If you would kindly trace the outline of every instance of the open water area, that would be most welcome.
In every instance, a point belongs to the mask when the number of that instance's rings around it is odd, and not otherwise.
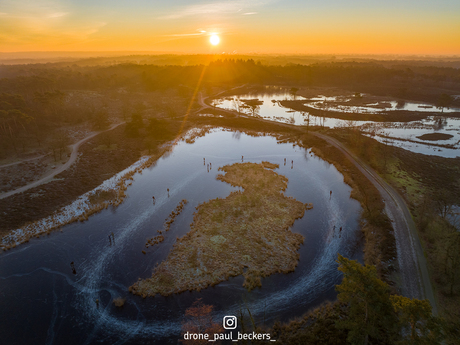
[[[329,111],[329,117],[315,116],[305,112],[294,111],[281,105],[280,101],[294,99],[293,95],[286,90],[280,90],[262,93],[251,93],[226,97],[214,100],[214,105],[226,109],[239,111],[249,116],[259,116],[263,119],[296,125],[309,126],[340,127],[357,127],[366,134],[373,137],[381,142],[400,147],[413,152],[450,158],[460,157],[460,117],[452,117],[452,113],[460,114],[460,108],[444,108],[442,111],[431,104],[411,102],[399,102],[392,100],[376,102],[361,106],[346,105],[352,98],[344,96],[326,96],[320,95],[308,99],[297,95],[296,100],[305,100],[305,105],[317,109]],[[349,121],[342,119],[330,117],[334,112],[341,115],[354,113],[361,114],[381,114],[401,110],[409,112],[423,113],[426,117],[418,121],[385,122],[371,121]],[[436,141],[417,138],[423,135],[432,133],[447,134],[450,138]],[[244,107],[244,100],[259,100],[260,104],[254,112],[250,107]]]
[[[287,143],[279,143],[276,138],[269,136],[250,136],[242,133],[216,129],[190,143],[180,142],[153,166],[135,175],[124,202],[116,208],[110,208],[92,216],[87,221],[69,224],[59,232],[30,241],[0,255],[0,339],[5,344],[177,344],[185,311],[200,297],[205,304],[214,305],[214,320],[220,323],[224,315],[236,315],[240,309],[250,310],[257,323],[269,325],[276,320],[287,321],[302,314],[323,302],[336,299],[335,285],[342,279],[336,263],[337,253],[362,262],[362,249],[359,222],[361,207],[357,201],[350,198],[351,188],[343,182],[343,177],[334,166],[317,157],[306,149]],[[237,188],[216,179],[219,166],[242,162],[267,161],[281,165],[275,171],[289,179],[286,195],[305,203],[313,203],[313,209],[306,211],[304,217],[295,221],[290,231],[301,233],[305,239],[299,251],[300,259],[295,271],[288,274],[276,274],[262,279],[262,287],[249,292],[243,286],[243,277],[239,276],[200,291],[187,292],[166,297],[160,296],[143,298],[129,293],[127,288],[140,278],[144,279],[150,277],[155,264],[165,259],[176,241],[190,230],[195,208],[200,204],[217,197],[224,198]],[[145,250],[146,239],[156,235],[156,231],[162,229],[164,221],[182,199],[189,200],[165,236],[165,241]],[[120,308],[112,304],[113,298],[126,298],[124,306]],[[207,163],[213,164],[208,172]],[[153,205],[152,196],[157,200]]]

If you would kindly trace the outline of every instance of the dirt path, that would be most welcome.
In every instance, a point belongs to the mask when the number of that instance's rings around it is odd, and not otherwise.
[[[394,229],[401,280],[400,284],[402,296],[421,299],[428,299],[432,306],[433,315],[437,315],[437,307],[435,298],[429,275],[426,261],[414,221],[408,208],[405,202],[401,196],[371,168],[360,159],[352,153],[341,143],[335,139],[323,134],[316,132],[310,132],[336,147],[369,179],[379,191],[385,203],[385,211],[392,221]],[[200,93],[198,100],[199,104],[204,108],[213,108],[207,104]],[[218,109],[241,117],[247,117],[242,115],[235,111],[228,110]],[[279,123],[282,125],[292,127],[292,125]],[[261,121],[269,121],[262,119],[257,119]]]
[[[326,141],[330,144],[336,147],[345,154],[350,161],[370,180],[379,191],[385,203],[385,211],[392,221],[395,235],[401,280],[402,295],[412,298],[425,299],[429,300],[433,308],[433,314],[437,314],[437,307],[428,271],[426,262],[416,228],[409,210],[402,197],[372,169],[359,158],[352,153],[341,143],[335,139],[320,133],[314,132],[310,133],[315,135]]]
[[[19,164],[30,161],[45,157],[45,155],[40,155],[30,158],[26,159],[11,163],[2,165],[0,165],[0,168],[2,168]]]
[[[78,156],[78,150],[81,145],[90,139],[99,134],[108,131],[112,130],[125,122],[112,125],[109,129],[103,131],[95,132],[84,138],[72,145],[72,150],[71,155],[69,159],[66,163],[59,167],[54,170],[50,171],[47,175],[38,180],[16,189],[2,194],[0,195],[0,199],[3,199],[15,194],[23,192],[29,189],[51,181],[56,175],[62,172],[71,166],[76,160]]]
[[[201,108],[195,112],[197,113],[204,109],[209,108],[214,108],[205,102],[205,99],[210,98],[208,97],[203,98],[203,96],[201,92],[199,92],[198,97],[198,103],[200,104]],[[225,90],[213,95],[212,98],[215,98],[221,94],[228,91],[236,89],[241,88],[247,85],[248,84],[243,84],[243,85],[232,88],[228,90]],[[228,110],[220,108],[219,109],[219,110],[232,114],[236,114],[243,117],[247,117],[241,114],[243,113],[239,113],[233,110]]]

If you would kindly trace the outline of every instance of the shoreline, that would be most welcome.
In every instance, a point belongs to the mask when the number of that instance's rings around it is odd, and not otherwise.
[[[212,118],[207,121],[192,121],[194,125],[181,135],[181,140],[187,143],[193,143],[196,138],[206,134],[213,129],[232,130],[238,130],[253,135],[270,135],[276,137],[282,142],[293,142],[305,148],[310,147],[314,147],[316,155],[334,165],[344,176],[344,182],[352,187],[351,197],[359,201],[363,205],[362,187],[362,182],[355,181],[356,173],[349,163],[345,163],[346,159],[337,157],[338,152],[330,152],[330,148],[322,139],[313,137],[301,132],[298,128],[283,124],[269,122],[264,120],[243,118],[217,119]],[[8,249],[5,246],[5,235],[0,241],[0,248],[7,250],[27,241],[33,236],[42,235],[69,223],[79,220],[83,221],[91,215],[108,207],[110,203],[105,199],[103,202],[92,207],[91,210],[87,209],[88,213],[82,212],[75,218],[68,217],[66,222],[58,225],[51,222],[52,229],[42,227],[38,234],[35,234],[33,225],[39,222],[43,222],[45,218],[15,230],[17,240],[6,243]],[[373,263],[371,256],[377,252],[383,254],[383,257],[389,258],[393,257],[393,245],[391,239],[388,244],[390,248],[384,249],[379,244],[372,241],[366,246],[365,253],[365,261]],[[380,273],[388,279],[388,267],[393,259],[383,264],[377,265]],[[371,208],[375,208],[379,211],[383,205],[375,199],[374,195]],[[29,236],[22,234],[21,230],[28,227]],[[97,193],[99,186],[84,194]],[[362,230],[365,236],[369,230],[366,225]],[[59,211],[46,218],[51,220]],[[126,180],[134,175],[136,167],[130,176],[126,176]],[[173,147],[175,141],[170,142],[169,150]],[[252,128],[251,124],[257,124],[258,129]],[[150,164],[164,154],[160,152],[158,158],[154,159]],[[120,172],[114,176],[121,176]],[[382,231],[387,232],[388,228]],[[374,194],[376,190],[370,193]],[[142,171],[141,167],[138,171]],[[245,123],[238,123],[241,121]],[[325,143],[327,146],[323,147]],[[232,124],[233,121],[237,122]]]
[[[0,248],[4,251],[14,248],[19,244],[26,243],[33,237],[40,237],[40,235],[49,234],[65,225],[78,221],[86,221],[88,217],[105,209],[110,206],[117,207],[123,202],[126,196],[125,192],[127,187],[132,184],[126,182],[133,180],[133,176],[137,173],[142,173],[142,170],[149,167],[153,164],[167,152],[171,150],[173,145],[169,144],[161,150],[157,155],[145,156],[141,157],[138,161],[103,182],[95,188],[81,195],[75,200],[68,205],[56,210],[52,215],[40,219],[16,229],[11,230],[0,239]]]
[[[85,221],[92,215],[106,209],[110,206],[115,207],[119,206],[123,201],[126,196],[125,192],[128,186],[130,185],[134,175],[155,164],[157,160],[173,149],[176,144],[176,140],[172,140],[162,145],[157,153],[147,156],[142,156],[136,161],[128,167],[117,173],[94,188],[80,195],[68,204],[57,209],[49,216],[41,217],[35,221],[29,222],[18,228],[9,230],[0,238],[0,252],[9,250],[23,243],[27,243],[31,238],[47,235],[68,224],[79,221]],[[197,138],[205,135],[217,126],[196,126],[187,130],[178,140],[191,145]]]

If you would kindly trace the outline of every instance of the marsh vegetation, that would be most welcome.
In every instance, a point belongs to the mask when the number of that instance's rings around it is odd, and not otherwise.
[[[151,278],[139,281],[129,288],[131,292],[145,297],[157,294],[167,295],[188,290],[200,290],[210,285],[215,285],[231,277],[243,274],[245,278],[244,285],[249,291],[261,285],[261,278],[277,273],[287,273],[295,270],[299,257],[297,251],[304,240],[302,235],[290,232],[289,228],[297,218],[302,218],[306,209],[313,207],[288,197],[282,193],[287,187],[287,178],[272,171],[277,165],[267,162],[257,163],[238,163],[218,169],[226,173],[216,179],[244,189],[232,193],[226,198],[214,199],[198,206],[190,232],[178,240],[168,257],[156,267]]]

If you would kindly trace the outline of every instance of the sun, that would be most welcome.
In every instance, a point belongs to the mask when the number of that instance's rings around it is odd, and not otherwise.
[[[215,34],[211,35],[210,39],[210,43],[215,46],[215,45],[219,44],[220,40],[219,36]]]

